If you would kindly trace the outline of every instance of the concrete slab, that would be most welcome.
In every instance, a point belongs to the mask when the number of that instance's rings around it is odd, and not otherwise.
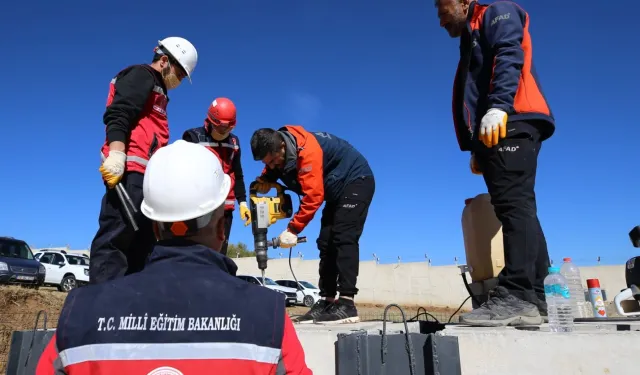
[[[462,375],[538,375],[542,374],[583,375],[615,375],[638,374],[637,361],[640,343],[640,322],[599,322],[597,323],[576,323],[576,330],[571,333],[551,333],[546,325],[527,329],[470,327],[461,325],[450,325],[436,334],[457,336],[460,349]],[[363,329],[370,334],[380,334],[383,322],[365,322],[363,323],[332,326],[311,324],[299,324],[295,326],[305,351],[307,363],[315,375],[335,375],[335,343],[340,332],[346,334]],[[400,323],[387,323],[387,333],[400,333],[404,331],[404,325]],[[408,325],[410,332],[419,332],[419,324],[411,321]],[[393,375],[405,375],[399,373]]]

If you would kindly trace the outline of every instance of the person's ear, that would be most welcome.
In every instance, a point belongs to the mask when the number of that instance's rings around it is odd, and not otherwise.
[[[226,241],[225,240],[225,221],[224,216],[221,216],[217,223],[215,230],[216,237],[222,242]]]
[[[160,63],[160,65],[163,69],[167,67],[169,63],[169,61],[168,56],[164,55],[160,58],[161,65]]]

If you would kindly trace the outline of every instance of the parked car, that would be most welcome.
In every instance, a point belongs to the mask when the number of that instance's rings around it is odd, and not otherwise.
[[[36,260],[32,251],[26,242],[12,237],[0,237],[0,284],[13,284],[27,286],[37,288],[43,284],[45,279],[46,269]]]
[[[316,303],[321,298],[319,294],[320,290],[314,285],[308,282],[303,280],[299,280],[297,284],[298,286],[296,289],[296,281],[289,279],[284,279],[280,280],[276,280],[275,282],[280,285],[286,287],[292,288],[297,290],[297,304],[301,304],[307,307],[309,307]]]
[[[44,284],[57,287],[59,291],[68,292],[75,288],[88,284],[89,280],[89,265],[90,259],[85,255],[72,255],[63,250],[45,250],[36,251],[35,257],[46,269],[46,274]]]
[[[269,278],[265,277],[263,286],[262,281],[262,277],[258,277],[249,275],[237,275],[237,277],[250,283],[262,286],[276,291],[285,294],[286,298],[286,302],[287,306],[295,305],[297,300],[297,290],[279,285],[276,282]]]

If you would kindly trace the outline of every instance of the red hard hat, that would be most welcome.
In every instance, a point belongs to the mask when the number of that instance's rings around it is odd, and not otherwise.
[[[216,127],[220,126],[227,127],[234,127],[236,123],[236,108],[234,104],[230,99],[221,97],[214,100],[209,107],[207,116],[207,120]]]

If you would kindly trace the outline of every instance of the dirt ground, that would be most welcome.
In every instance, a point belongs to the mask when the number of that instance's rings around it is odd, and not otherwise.
[[[52,329],[56,326],[59,314],[67,294],[52,288],[41,288],[37,290],[11,286],[0,286],[0,374],[4,374],[9,351],[12,332],[16,330],[30,330],[34,328],[35,320],[39,311],[43,310],[47,313],[48,321],[47,327]],[[385,305],[357,304],[360,318],[365,321],[382,319]],[[453,309],[445,308],[426,308],[427,312],[432,315],[431,320],[435,318],[441,321],[446,321],[458,306]],[[411,319],[416,317],[419,306],[402,306],[407,320]],[[401,321],[400,311],[396,308],[390,308],[387,317],[388,321]],[[304,314],[309,308],[298,306],[287,308],[291,316]],[[43,316],[39,320],[38,328],[43,328]],[[427,319],[423,314],[418,319]]]
[[[0,287],[0,374],[4,374],[8,354],[10,347],[11,337],[13,330],[20,330],[33,329],[38,311],[43,310],[47,311],[48,321],[48,327],[55,327],[60,310],[66,297],[66,293],[62,293],[52,288],[42,288],[39,290],[29,289],[18,287]],[[39,328],[43,328],[43,316],[40,317]]]

